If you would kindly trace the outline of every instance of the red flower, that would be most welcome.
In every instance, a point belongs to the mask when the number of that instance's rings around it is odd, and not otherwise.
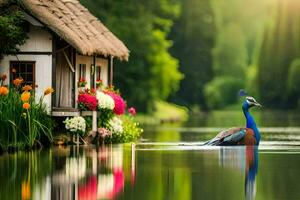
[[[126,104],[122,97],[119,95],[113,92],[109,92],[111,91],[105,93],[109,95],[113,98],[115,105],[114,112],[116,115],[120,115],[124,114],[126,108]]]
[[[128,109],[128,111],[132,116],[136,115],[136,109],[133,107],[132,107]]]
[[[86,79],[83,77],[81,77],[79,81],[80,82],[86,82]]]
[[[78,82],[78,87],[85,87],[85,86],[87,83],[85,78],[83,77],[81,77]]]
[[[81,110],[85,110],[85,109],[93,111],[97,109],[97,105],[98,103],[96,97],[92,95],[85,93],[84,94],[80,94],[78,97],[78,99],[77,104],[78,102],[79,107]]]
[[[92,94],[96,94],[96,89],[95,88],[91,88],[90,93]]]

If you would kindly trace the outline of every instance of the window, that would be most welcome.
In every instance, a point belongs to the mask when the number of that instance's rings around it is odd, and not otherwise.
[[[35,62],[33,61],[11,61],[10,64],[11,80],[11,84],[14,79],[22,77],[21,78],[25,81],[22,83],[29,85],[35,85]]]
[[[84,64],[79,64],[79,79],[84,78],[85,80],[86,74],[86,65]]]
[[[101,80],[101,66],[96,66],[96,78],[97,82],[99,80]]]

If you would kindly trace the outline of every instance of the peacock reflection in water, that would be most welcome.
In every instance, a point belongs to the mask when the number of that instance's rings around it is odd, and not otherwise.
[[[234,170],[238,170],[245,174],[245,199],[250,200],[254,200],[256,195],[256,177],[258,170],[258,147],[256,146],[239,146],[235,147],[222,147],[220,148],[219,157],[219,164],[223,167],[230,168]]]

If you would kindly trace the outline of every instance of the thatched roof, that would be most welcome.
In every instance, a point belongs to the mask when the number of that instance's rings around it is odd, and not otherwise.
[[[118,58],[121,60],[128,60],[129,52],[125,45],[82,5],[80,4],[78,0],[23,0],[24,7],[35,17],[43,23],[58,35],[74,47],[80,53],[84,55],[94,55],[94,54],[106,56],[113,56]]]

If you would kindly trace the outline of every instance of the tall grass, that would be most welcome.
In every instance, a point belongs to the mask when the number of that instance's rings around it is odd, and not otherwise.
[[[2,147],[7,148],[11,147],[18,149],[24,147],[32,148],[34,145],[39,144],[41,139],[46,137],[48,141],[52,141],[52,133],[53,125],[51,117],[47,115],[47,111],[46,106],[43,102],[43,99],[46,94],[39,99],[38,101],[34,98],[35,94],[34,90],[29,91],[30,93],[30,97],[27,102],[22,101],[21,96],[23,89],[19,86],[9,87],[9,93],[6,95],[0,95],[0,143]],[[28,109],[28,107],[24,108],[24,103],[30,104]]]

